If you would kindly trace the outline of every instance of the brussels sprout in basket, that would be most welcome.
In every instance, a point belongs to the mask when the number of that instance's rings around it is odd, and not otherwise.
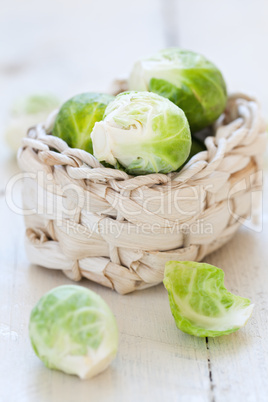
[[[65,285],[53,289],[42,297],[32,311],[29,326],[29,333],[33,348],[35,352],[48,368],[60,370],[70,374],[76,374],[82,379],[91,377],[101,372],[106,369],[115,356],[118,348],[118,332],[115,319],[111,311],[102,298],[95,293],[83,287],[74,285]]]
[[[84,93],[75,96],[63,104],[57,116],[52,133],[66,141],[69,146],[75,148],[79,148],[91,153],[93,153],[91,134],[95,122],[102,120],[107,105],[112,101],[114,97],[110,95],[98,93]]]
[[[166,173],[177,170],[185,161],[189,154],[191,147],[191,135],[187,119],[183,111],[176,105],[165,98],[156,94],[147,92],[125,92],[118,95],[108,106],[105,112],[103,121],[96,122],[91,135],[93,144],[94,155],[98,159],[116,167],[118,163],[123,166],[128,173],[135,175],[153,173],[157,172]]]
[[[227,98],[226,85],[222,75],[217,67],[203,56],[194,52],[176,48],[172,48],[161,51],[155,55],[136,62],[131,73],[129,81],[129,89],[139,91],[151,91],[168,98],[182,109],[185,113],[189,123],[192,132],[198,131],[214,122],[224,110]]]

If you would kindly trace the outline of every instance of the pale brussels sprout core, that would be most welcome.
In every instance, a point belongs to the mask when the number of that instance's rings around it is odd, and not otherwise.
[[[188,121],[183,111],[167,99],[153,93],[145,92],[126,92],[118,95],[113,102],[110,103],[106,109],[103,121],[96,123],[91,134],[93,145],[94,155],[98,160],[107,162],[117,168],[118,163],[122,165],[129,174],[138,175],[158,172],[167,173],[174,171],[183,164],[189,154],[191,146],[191,136]]]
[[[48,368],[60,370],[69,374],[75,374],[82,379],[89,378],[101,372],[106,369],[115,356],[118,348],[118,332],[115,318],[111,311],[102,298],[95,293],[83,287],[74,285],[66,285],[55,288],[43,296],[31,312],[29,327],[29,332],[32,345],[35,352],[38,356]]]
[[[63,139],[70,147],[82,149],[92,154],[93,150],[92,146],[91,133],[95,123],[102,120],[106,107],[114,98],[113,96],[100,93],[84,93],[75,96],[63,104],[56,118],[54,126],[52,131],[53,135],[57,136]]]
[[[170,261],[165,265],[165,271],[164,284],[168,292],[171,310],[178,328],[184,332],[200,337],[213,337],[230,334],[245,325],[252,313],[253,307],[249,299],[234,295],[226,290],[224,286],[224,272],[220,269],[216,267],[205,263]]]
[[[151,91],[168,98],[182,109],[185,113],[192,131],[195,132],[211,124],[218,118],[225,108],[227,97],[225,82],[221,73],[215,65],[209,61],[203,56],[194,52],[176,48],[172,48],[161,51],[155,55],[137,62],[134,66],[129,79],[129,89],[139,91]]]

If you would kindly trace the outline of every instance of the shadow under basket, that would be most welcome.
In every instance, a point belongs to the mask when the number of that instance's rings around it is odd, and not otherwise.
[[[23,199],[25,214],[27,254],[31,262],[48,268],[61,270],[72,280],[77,281],[84,277],[124,294],[158,284],[163,280],[165,263],[170,260],[188,260],[199,261],[231,239],[238,228],[253,212],[252,193],[260,190],[262,183],[260,159],[266,144],[266,134],[258,103],[247,95],[237,94],[229,97],[225,112],[214,125],[214,135],[205,139],[206,150],[193,156],[181,171],[168,174],[153,174],[133,177],[122,171],[104,167],[90,154],[82,150],[70,148],[64,141],[50,134],[57,111],[48,118],[47,122],[30,129],[18,154],[19,165],[26,174],[23,180]]]

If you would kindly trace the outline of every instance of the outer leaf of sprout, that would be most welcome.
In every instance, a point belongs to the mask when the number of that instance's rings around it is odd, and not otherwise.
[[[184,332],[200,337],[214,337],[229,334],[236,331],[246,324],[253,310],[253,306],[249,299],[234,295],[226,290],[224,286],[224,272],[220,269],[216,267],[205,263],[170,261],[166,264],[165,271],[164,284],[168,292],[171,310],[178,328]]]

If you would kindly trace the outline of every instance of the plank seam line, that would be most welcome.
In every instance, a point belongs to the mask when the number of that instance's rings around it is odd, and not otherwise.
[[[214,389],[215,386],[213,381],[212,368],[210,352],[209,344],[208,339],[208,337],[206,337],[206,346],[207,352],[208,370],[209,374],[210,388],[210,402],[215,402],[215,398]]]

